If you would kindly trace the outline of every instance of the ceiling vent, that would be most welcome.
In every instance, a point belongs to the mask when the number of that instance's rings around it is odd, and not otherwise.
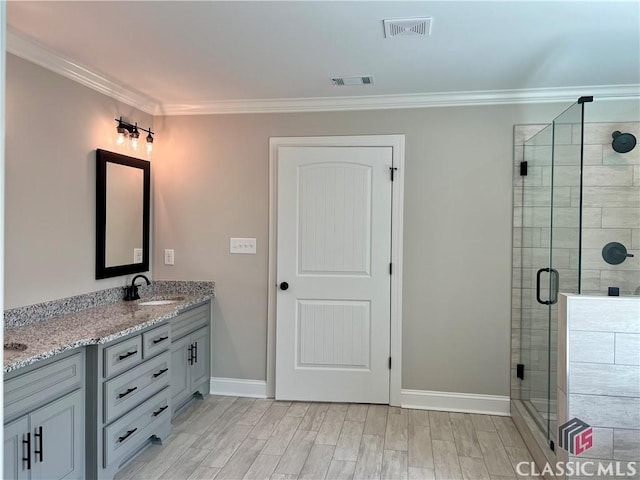
[[[393,19],[387,19],[383,20],[385,34],[385,38],[390,38],[404,36],[420,36],[425,37],[430,35],[432,19],[431,17],[421,17],[419,18]]]
[[[354,76],[352,77],[332,77],[331,80],[332,84],[336,86],[350,86],[365,85],[369,85],[373,84],[373,76]]]

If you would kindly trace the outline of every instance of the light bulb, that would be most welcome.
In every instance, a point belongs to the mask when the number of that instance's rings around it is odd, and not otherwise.
[[[130,140],[131,148],[135,151],[137,151],[139,135],[139,132],[137,128],[137,124],[136,124],[133,129],[133,130],[130,135]]]
[[[146,151],[148,156],[150,156],[152,152],[153,148],[153,141],[154,141],[151,130],[149,127],[149,132],[146,138]]]
[[[125,143],[126,137],[129,133],[127,129],[126,129],[121,117],[118,121],[117,132],[118,135],[116,141],[116,145],[122,145]]]

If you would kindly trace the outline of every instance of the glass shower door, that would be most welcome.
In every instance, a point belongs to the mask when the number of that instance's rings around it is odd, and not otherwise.
[[[522,211],[522,248],[521,279],[521,361],[524,366],[524,373],[521,386],[521,397],[522,401],[542,430],[548,434],[550,384],[549,386],[549,305],[545,304],[551,297],[550,253],[549,244],[552,204],[552,178],[554,127],[549,125],[524,144],[524,160],[526,164],[526,175],[522,176],[522,190],[519,194]]]
[[[557,426],[556,418],[557,406],[557,305],[558,293],[580,293],[580,246],[582,187],[581,169],[582,104],[576,103],[524,144],[524,160],[527,164],[527,175],[523,177],[520,200],[522,212],[521,317],[521,361],[525,367],[520,398],[549,440],[555,442]]]
[[[557,325],[558,315],[557,300],[558,292],[569,293],[581,293],[581,261],[582,201],[582,151],[581,139],[583,130],[582,115],[583,103],[577,102],[553,120],[553,141],[551,173],[551,215],[548,235],[543,231],[542,239],[548,239],[550,279],[549,292],[548,324],[549,338],[548,346],[549,390],[547,425],[548,439],[555,443],[557,431]]]

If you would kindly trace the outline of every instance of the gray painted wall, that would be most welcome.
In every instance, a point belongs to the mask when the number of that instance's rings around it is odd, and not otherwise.
[[[268,225],[268,138],[274,136],[382,134],[401,133],[406,135],[403,388],[509,395],[512,135],[513,124],[547,122],[565,108],[564,104],[447,108],[328,113],[155,117],[156,139],[152,164],[154,187],[154,276],[159,279],[213,280],[217,282],[212,350],[213,376],[264,380],[266,371],[267,266]],[[94,281],[95,147],[115,150],[113,118],[121,114],[148,124],[149,116],[9,54],[7,72],[6,309],[124,284],[125,278]],[[253,256],[228,254],[230,236],[257,237],[259,254]],[[163,266],[163,248],[176,249],[176,266]]]
[[[565,103],[540,105],[443,108],[324,113],[272,114],[167,117],[156,119],[157,151],[153,165],[156,180],[155,211],[155,275],[160,279],[216,280],[217,299],[214,306],[212,376],[264,380],[266,368],[268,217],[268,139],[272,136],[387,134],[406,134],[403,335],[403,388],[410,389],[509,395],[509,377],[513,124],[547,122],[566,107]],[[229,237],[257,237],[257,255],[229,255]],[[163,249],[175,248],[175,266],[163,266]]]
[[[6,115],[5,308],[12,308],[99,290],[125,284],[125,277],[95,281],[95,148],[101,148],[122,153],[115,144],[115,118],[122,115],[143,124],[152,124],[153,117],[8,53],[6,75]]]

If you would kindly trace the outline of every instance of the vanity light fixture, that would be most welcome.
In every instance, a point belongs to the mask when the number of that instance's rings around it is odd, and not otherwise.
[[[130,134],[130,138],[131,146],[134,151],[137,151],[138,144],[138,140],[140,135],[137,126],[137,122],[134,126],[133,130]]]
[[[125,121],[121,117],[114,120],[118,122],[117,131],[118,136],[116,140],[116,145],[123,145],[128,137],[129,139],[131,148],[135,151],[137,151],[140,134],[140,130],[148,133],[146,140],[146,151],[149,156],[152,153],[153,137],[154,132],[150,129],[145,129],[141,127],[138,127],[137,122],[135,124],[131,124]]]
[[[151,155],[153,147],[153,143],[154,139],[150,130],[146,138],[146,149],[147,155]]]

